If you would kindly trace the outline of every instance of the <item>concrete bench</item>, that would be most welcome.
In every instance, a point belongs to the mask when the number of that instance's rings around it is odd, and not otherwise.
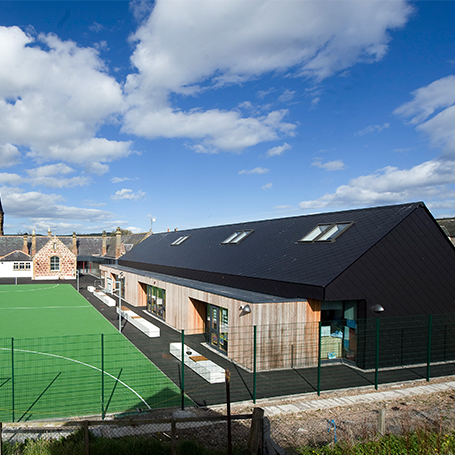
[[[184,346],[184,364],[190,368],[210,383],[221,383],[225,382],[225,370],[213,362],[209,360],[197,352],[185,345]],[[182,343],[170,343],[170,353],[180,361],[182,360]]]
[[[99,290],[92,286],[88,286],[87,289],[88,291],[93,293],[97,298],[107,305],[107,306],[112,307],[116,305],[116,301],[112,298],[108,296],[103,292]]]
[[[160,329],[154,325],[150,322],[138,315],[131,310],[126,307],[122,306],[120,310],[119,309],[117,306],[116,310],[118,314],[119,310],[122,317],[149,337],[160,337]]]

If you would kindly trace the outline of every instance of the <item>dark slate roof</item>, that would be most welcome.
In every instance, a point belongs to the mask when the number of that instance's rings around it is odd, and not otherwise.
[[[14,251],[18,250],[22,250],[23,244],[23,237],[21,236],[0,236],[0,257],[4,256]]]
[[[24,253],[23,251],[18,250],[10,253],[5,256],[0,258],[0,260],[5,262],[22,261],[31,261],[32,259],[30,255]]]
[[[180,270],[196,270],[202,278],[203,273],[244,277],[251,279],[269,280],[313,286],[324,287],[378,242],[412,212],[419,207],[425,207],[422,202],[406,204],[344,211],[243,223],[157,234],[153,234],[121,258],[118,264],[151,271],[172,270],[177,276]],[[296,243],[320,223],[354,222],[354,223],[333,242]],[[221,243],[237,230],[253,230],[253,232],[237,245],[225,245]],[[181,236],[191,236],[177,247],[170,244]]]
[[[438,219],[436,220],[448,237],[455,237],[455,218],[446,218],[442,219]]]

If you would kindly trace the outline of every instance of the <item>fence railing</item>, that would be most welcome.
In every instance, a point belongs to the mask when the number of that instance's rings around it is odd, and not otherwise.
[[[0,423],[0,441],[13,445],[27,440],[43,438],[59,440],[77,432],[85,455],[90,455],[90,447],[97,443],[96,439],[103,439],[141,437],[154,437],[170,448],[172,454],[176,453],[177,441],[188,440],[196,441],[200,445],[212,450],[224,450],[228,447],[234,447],[238,450],[249,450],[249,453],[258,453],[259,446],[262,442],[262,426],[263,410],[255,411],[251,414],[223,415],[209,415],[181,417],[133,419],[97,420],[22,422],[6,424]]]
[[[229,327],[222,344],[214,346],[215,337],[207,337],[201,331],[162,329],[160,338],[150,338],[137,344],[141,351],[124,337],[131,336],[131,342],[136,343],[136,331],[126,335],[119,334],[18,339],[12,338],[0,339],[0,421],[9,422],[76,416],[119,414],[135,414],[168,407],[182,409],[195,404],[201,406],[226,403],[225,370],[230,372],[230,393],[232,402],[249,401],[256,403],[258,399],[309,393],[320,393],[328,390],[366,386],[378,388],[380,384],[410,380],[429,380],[433,377],[455,374],[455,314],[295,324],[281,324],[245,327]]]

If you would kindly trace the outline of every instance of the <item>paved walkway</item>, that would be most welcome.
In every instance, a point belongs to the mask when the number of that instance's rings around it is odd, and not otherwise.
[[[343,406],[353,406],[362,403],[367,403],[388,401],[410,397],[453,390],[455,389],[455,381],[449,381],[433,384],[429,383],[421,386],[412,387],[368,393],[357,395],[326,398],[288,404],[278,405],[260,406],[268,417],[282,414],[303,412],[327,409]]]

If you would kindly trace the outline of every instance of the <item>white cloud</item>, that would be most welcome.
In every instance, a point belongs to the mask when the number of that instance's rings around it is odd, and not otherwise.
[[[113,195],[111,197],[112,200],[121,200],[125,199],[132,200],[136,200],[144,197],[146,193],[140,190],[134,194],[133,190],[129,189],[121,189],[123,190],[119,190]]]
[[[390,166],[378,170],[372,174],[358,177],[352,180],[346,185],[339,186],[334,193],[327,194],[315,200],[309,201],[303,201],[299,204],[302,209],[309,209],[333,207],[365,206],[400,202],[417,199],[447,197],[449,193],[445,185],[455,183],[455,162],[446,160],[431,160],[408,169],[403,170]]]
[[[273,185],[272,183],[269,183],[261,187],[262,190],[265,190],[272,189]]]
[[[95,49],[78,47],[73,41],[62,41],[54,35],[40,35],[35,39],[17,27],[0,27],[0,116],[3,120],[0,124],[0,145],[13,144],[31,149],[29,155],[39,161],[56,160],[77,163],[91,162],[95,156],[95,162],[108,161],[129,154],[130,143],[106,145],[110,141],[93,137],[101,125],[122,112],[125,106],[121,86],[107,74],[104,64]],[[112,150],[122,148],[122,152]]]
[[[385,123],[381,125],[370,125],[359,131],[355,134],[360,136],[362,135],[374,133],[384,131],[382,130],[387,129],[390,127],[390,123]]]
[[[265,141],[276,140],[279,134],[292,134],[296,125],[284,124],[282,111],[272,112],[266,117],[241,117],[237,111],[199,110],[182,111],[170,105],[170,94],[194,95],[209,88],[215,89],[227,84],[241,83],[271,72],[288,72],[292,75],[310,77],[319,80],[350,67],[360,61],[369,62],[381,59],[386,52],[389,39],[388,31],[404,25],[412,9],[404,0],[385,2],[373,0],[366,2],[332,2],[329,9],[324,2],[260,0],[250,1],[220,0],[200,0],[196,1],[158,0],[150,16],[131,38],[136,47],[130,60],[138,72],[128,76],[125,87],[130,108],[125,116],[124,131],[149,138],[162,137],[185,137],[202,142],[203,149],[236,151]],[[288,100],[294,95],[289,91],[282,95]],[[258,92],[258,96],[265,96],[265,92]]]
[[[11,144],[7,143],[3,145],[0,144],[0,167],[8,167],[12,166],[16,164],[20,161],[20,157],[21,155],[18,148]]]
[[[113,177],[111,180],[112,183],[120,183],[126,181],[132,180],[131,178],[125,177]]]
[[[15,185],[16,185],[20,184],[24,182],[24,178],[17,174],[13,173],[0,173],[0,184]]]
[[[267,151],[266,156],[269,157],[279,156],[283,154],[286,150],[288,150],[292,148],[292,146],[285,142],[282,146],[277,146],[272,148]]]
[[[293,91],[286,89],[283,93],[283,94],[278,97],[278,102],[285,103],[290,101],[293,99],[296,92],[297,91]]]
[[[25,192],[19,188],[3,187],[1,191],[3,207],[8,216],[51,220],[55,221],[64,220],[77,220],[78,222],[82,219],[91,222],[109,220],[114,216],[111,212],[94,209],[89,209],[62,205],[63,200],[62,196],[54,194],[47,194],[40,192]]]
[[[240,176],[241,175],[244,174],[264,174],[269,172],[269,169],[260,167],[257,167],[251,170],[245,170],[239,171]]]
[[[313,162],[311,166],[315,166],[324,169],[328,171],[336,171],[341,170],[345,168],[345,165],[342,160],[336,160],[323,163],[318,159],[317,160]]]

